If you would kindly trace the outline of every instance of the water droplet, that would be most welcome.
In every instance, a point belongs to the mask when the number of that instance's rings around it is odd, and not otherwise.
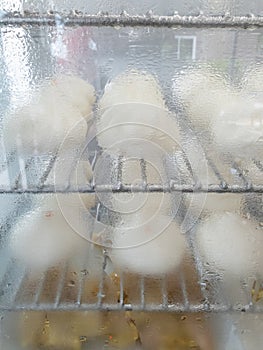
[[[126,17],[128,17],[129,16],[127,12],[124,10],[123,10],[120,15]]]
[[[94,42],[91,38],[88,43],[89,48],[94,51],[97,51],[97,46],[95,42]]]
[[[226,189],[228,186],[226,182],[225,181],[221,181],[220,186],[224,189]]]
[[[75,281],[71,280],[70,282],[69,280],[68,286],[71,287],[75,287]]]
[[[99,16],[107,16],[110,14],[106,11],[100,11],[96,14]]]
[[[150,18],[153,17],[153,10],[149,10],[148,12],[147,10],[146,17]]]
[[[87,269],[83,269],[82,271],[81,269],[81,274],[85,276],[87,276],[89,273]]]
[[[87,342],[87,336],[80,336],[79,339],[80,342]]]

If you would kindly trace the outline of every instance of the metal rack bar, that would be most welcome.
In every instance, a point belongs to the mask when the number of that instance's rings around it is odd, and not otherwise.
[[[23,305],[23,304],[8,306],[1,306],[1,311],[17,311],[21,310],[26,311],[80,311],[90,311],[94,310],[105,311],[120,311],[120,306],[116,304],[103,303],[102,305],[94,304],[90,304],[84,303],[78,308],[73,302],[72,304],[68,303],[67,304],[61,303],[56,307],[54,307],[54,304],[48,304],[45,303],[37,305],[29,304]],[[236,306],[230,306],[210,303],[209,307],[209,311],[204,304],[192,304],[187,307],[183,304],[174,304],[168,305],[168,308],[164,311],[170,312],[186,312],[197,313],[207,311],[215,313],[223,313],[227,312],[238,313],[242,312],[251,313],[263,313],[263,305],[257,305],[252,312],[251,308],[243,309],[240,305]],[[140,304],[133,304],[128,310],[136,311],[163,312],[164,310],[163,305],[155,304],[147,304],[142,307]]]
[[[16,155],[16,152],[14,151],[6,155],[6,162],[0,164],[0,173],[6,170],[15,159]]]
[[[186,309],[188,309],[190,305],[187,293],[187,290],[184,276],[182,272],[180,272],[180,283],[183,296],[184,304]]]
[[[123,275],[121,272],[120,277],[120,291],[119,302],[120,306],[123,306],[124,304],[124,288],[123,279]]]
[[[60,302],[61,296],[65,282],[67,270],[68,267],[66,263],[63,268],[63,270],[61,274],[59,279],[57,291],[54,304],[54,308],[57,308]]]
[[[3,233],[4,232],[8,230],[15,224],[19,217],[27,211],[30,207],[31,202],[31,198],[23,196],[21,196],[16,202],[13,208],[6,216],[4,220],[0,221],[0,227]]]
[[[121,188],[122,184],[123,170],[123,159],[125,159],[121,156],[119,156],[117,160],[117,187],[120,188]]]
[[[105,251],[104,256],[102,271],[102,275],[100,280],[98,293],[97,296],[98,298],[97,307],[101,308],[103,304],[103,300],[105,296],[104,291],[104,286],[105,272],[107,261],[107,256]]]
[[[1,298],[3,297],[4,298],[0,301],[5,305],[1,305],[1,309],[4,308],[6,303],[7,307],[11,305],[14,309],[15,307],[15,302],[16,298],[19,293],[22,283],[26,275],[26,271],[25,268],[21,268],[17,266],[14,266],[13,260],[9,260],[7,265],[6,268],[5,273],[1,281],[0,289],[1,291]]]
[[[195,233],[192,228],[187,234],[187,238],[190,249],[193,255],[194,263],[199,277],[200,289],[203,299],[203,310],[207,311],[209,310],[210,312],[211,308],[211,305],[209,301],[209,295],[206,289],[206,282],[203,281],[204,275],[204,271],[202,261],[199,255],[199,252],[196,246],[195,241]],[[185,298],[187,294],[182,296]],[[189,305],[189,308],[191,308],[191,305]],[[185,301],[187,300],[186,298]]]
[[[165,277],[164,277],[161,282],[161,286],[162,298],[162,304],[164,309],[167,309],[168,305],[168,301],[167,288],[167,281]]]
[[[24,168],[21,169],[21,166],[20,168],[20,172],[19,172],[15,181],[15,183],[14,188],[19,189],[17,188],[23,187],[22,182],[22,178],[25,177],[26,179],[26,173],[30,167],[33,162],[33,156],[26,161]],[[19,165],[21,165],[20,163]]]
[[[51,157],[45,170],[40,178],[38,186],[38,189],[42,189],[44,186],[45,182],[47,179],[53,167],[57,157],[58,152],[57,152],[52,156]]]
[[[83,294],[83,290],[85,275],[84,273],[80,272],[81,274],[79,278],[78,279],[78,291],[76,304],[79,306],[81,305],[82,296]]]
[[[247,284],[245,283],[241,280],[240,283],[241,289],[242,289],[244,294],[246,298],[246,305],[243,306],[243,310],[247,311],[249,308],[253,313],[254,309],[254,306],[252,301],[251,294],[249,293]]]
[[[191,176],[193,180],[194,176],[193,170],[190,163],[188,158],[185,152],[183,150],[182,153],[182,157],[186,166],[187,170],[188,170],[190,175],[191,175]]]
[[[142,181],[142,185],[146,187],[147,185],[147,175],[146,166],[147,166],[145,161],[144,159],[140,159],[141,176]]]
[[[213,171],[215,175],[220,182],[220,186],[223,188],[228,188],[229,185],[228,185],[226,181],[220,173],[215,164],[206,154],[206,158],[210,167]]]
[[[48,14],[29,13],[25,12],[24,14],[16,13],[9,13],[5,12],[0,20],[0,26],[9,25],[14,25],[18,26],[23,25],[28,25],[55,26],[59,24],[62,24],[66,26],[105,26],[113,27],[120,26],[127,26],[131,27],[138,26],[165,27],[174,27],[181,26],[191,28],[239,28],[243,29],[252,28],[259,28],[263,27],[263,16],[233,16],[229,15],[221,16],[207,16],[203,15],[193,16],[181,16],[177,14],[170,16],[161,16],[149,14],[143,15],[129,15],[124,12],[119,15],[112,15],[104,14],[90,15],[81,13],[77,14],[47,13]]]
[[[121,189],[119,185],[109,184],[104,184],[92,186],[88,185],[77,187],[79,188],[61,187],[56,187],[52,185],[48,185],[43,187],[41,191],[37,188],[25,188],[27,189],[19,188],[9,188],[4,186],[0,187],[0,194],[22,194],[26,193],[30,194],[53,193],[97,193],[101,192],[108,193],[106,192],[112,193],[127,192],[125,193],[136,192],[174,192],[197,193],[205,193],[209,192],[218,193],[263,193],[263,185],[258,185],[252,184],[248,186],[232,185],[223,186],[219,184],[211,184],[207,186],[196,186],[196,184],[179,184],[173,183],[169,185],[153,184],[147,184],[147,186],[140,184],[122,184]]]
[[[145,290],[144,277],[141,277],[140,280],[140,305],[143,310],[145,307]]]
[[[24,269],[22,273],[19,274],[19,278],[16,281],[16,285],[14,289],[14,291],[12,297],[11,305],[14,305],[15,303],[15,301],[17,297],[18,296],[23,282],[26,277],[26,269]],[[9,301],[10,303],[10,300]]]
[[[251,183],[246,177],[245,177],[243,173],[241,168],[240,168],[236,162],[233,162],[232,167],[233,165],[233,167],[237,172],[238,176],[240,177],[243,182],[245,187],[248,188],[253,185]]]
[[[46,277],[46,273],[42,273],[37,289],[35,294],[33,303],[36,305],[40,304],[39,303],[39,299],[41,294],[43,290],[44,284]]]

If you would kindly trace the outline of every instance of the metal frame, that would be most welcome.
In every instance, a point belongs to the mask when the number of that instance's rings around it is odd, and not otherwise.
[[[119,303],[110,303],[104,302],[107,259],[107,251],[104,252],[104,261],[101,267],[102,271],[101,278],[98,283],[97,303],[86,303],[82,301],[84,277],[81,273],[76,283],[77,293],[76,299],[66,303],[61,300],[61,295],[65,284],[68,265],[65,264],[59,277],[53,302],[41,304],[40,299],[48,272],[44,272],[40,277],[31,301],[25,304],[19,302],[19,293],[28,272],[24,269],[15,265],[15,261],[5,261],[6,269],[0,281],[0,289],[1,293],[0,310],[39,310],[46,311],[50,310],[63,311],[108,310],[116,311],[121,310],[172,312],[198,312],[202,311],[211,312],[263,312],[263,305],[253,304],[249,296],[246,304],[236,306],[225,303],[215,303],[210,300],[210,296],[203,281],[203,274],[202,265],[195,246],[192,232],[188,232],[188,239],[191,252],[193,256],[196,270],[199,275],[200,290],[202,297],[202,302],[192,303],[188,293],[185,278],[182,272],[178,271],[183,301],[176,303],[169,303],[167,287],[167,280],[165,276],[161,280],[160,289],[161,301],[154,303],[147,303],[145,296],[145,277],[139,277],[140,289],[138,303],[130,304],[125,304],[124,292],[125,288],[123,276],[120,276],[119,291]],[[43,174],[36,181],[34,185],[24,187],[22,177],[29,173],[34,160],[29,159],[24,162],[24,168],[17,173],[13,184],[0,187],[0,194],[29,194],[71,192],[89,193],[104,192],[177,192],[196,193],[200,192],[229,193],[263,193],[263,185],[252,184],[250,180],[245,177],[241,169],[235,163],[231,164],[239,176],[241,184],[233,183],[229,184],[218,170],[212,159],[207,158],[209,166],[219,182],[205,186],[194,181],[187,159],[183,153],[184,162],[190,175],[191,183],[185,184],[178,183],[170,178],[165,184],[151,184],[147,182],[146,164],[144,160],[139,160],[141,168],[141,182],[135,185],[123,183],[122,178],[123,159],[119,157],[117,161],[116,180],[109,184],[99,184],[93,179],[90,184],[82,184],[78,188],[64,187],[58,187],[46,184],[48,176],[56,161],[56,155],[52,156]],[[55,26],[59,25],[70,26],[107,26],[111,27],[122,26],[182,27],[209,28],[238,28],[242,29],[263,27],[263,17],[251,16],[234,17],[230,16],[181,16],[177,15],[171,16],[157,16],[149,14],[144,16],[130,16],[125,13],[114,15],[101,14],[96,15],[76,14],[47,14],[43,15],[31,13],[2,13],[0,19],[0,26],[15,26],[28,25]],[[13,217],[17,215],[21,200],[2,226],[7,229],[11,226]],[[2,165],[0,171],[4,171],[14,160],[11,154],[7,159],[7,163]],[[259,171],[263,171],[263,164],[257,160],[253,160]],[[95,154],[92,164],[95,164],[98,153]],[[13,279],[10,291],[9,287],[9,278]],[[99,214],[100,204],[98,204],[96,218]],[[242,282],[240,288],[244,288]],[[245,291],[248,296],[249,292]]]

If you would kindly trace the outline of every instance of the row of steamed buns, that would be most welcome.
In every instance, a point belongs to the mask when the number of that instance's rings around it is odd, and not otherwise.
[[[96,135],[99,145],[109,153],[123,156],[131,160],[123,171],[125,182],[133,182],[139,175],[139,170],[134,166],[133,159],[144,158],[151,164],[147,174],[148,182],[153,183],[158,175],[162,180],[164,172],[162,159],[166,153],[171,154],[180,148],[181,134],[174,114],[168,110],[160,87],[153,76],[144,72],[130,71],[117,77],[107,84],[98,104],[96,119]],[[22,157],[52,153],[59,149],[59,154],[62,159],[62,171],[67,160],[68,153],[79,156],[84,146],[95,101],[95,93],[92,86],[76,77],[60,75],[54,80],[45,83],[33,95],[29,104],[5,118],[4,123],[5,146],[8,153],[16,149]],[[109,254],[116,268],[144,274],[157,275],[173,271],[180,266],[187,250],[187,236],[172,215],[172,202],[170,194],[151,194],[141,193],[132,195],[114,194],[109,199],[112,209],[120,213],[121,221],[114,227],[109,229],[111,244]],[[262,123],[254,122],[260,120],[261,96],[259,92],[261,75],[252,75],[246,81],[246,89],[235,91],[219,76],[207,69],[194,69],[181,76],[174,88],[181,100],[188,116],[196,123],[209,125],[208,131],[224,149],[230,151],[249,146],[248,152],[254,152],[262,131]],[[20,218],[10,231],[10,246],[15,256],[23,261],[32,269],[41,270],[57,264],[61,261],[87,254],[89,244],[87,234],[87,222],[81,219],[80,211],[88,212],[95,203],[95,196],[91,194],[45,194],[36,196],[33,210]],[[262,265],[262,230],[256,222],[240,217],[240,202],[229,195],[224,199],[223,195],[212,197],[208,194],[202,203],[208,212],[204,220],[196,226],[196,243],[204,264],[214,271],[232,276],[247,277],[248,275],[260,273]],[[94,176],[88,161],[79,161],[76,167],[76,177],[80,184],[89,181]],[[55,181],[61,181],[60,174],[54,171]],[[103,241],[98,233],[97,243],[103,245]],[[91,254],[90,265],[94,264]],[[100,169],[96,169],[96,173],[100,174]],[[249,137],[243,137],[247,132]]]
[[[263,123],[262,119],[263,107],[263,66],[256,66],[245,73],[239,88],[230,84],[226,77],[210,67],[202,67],[190,69],[177,75],[174,79],[172,91],[174,98],[183,109],[185,113],[195,126],[206,130],[210,142],[214,143],[220,149],[242,157],[255,155],[255,150],[261,151],[261,141],[263,134]],[[145,156],[148,149],[163,153],[171,153],[180,146],[182,136],[175,121],[176,116],[168,110],[163,93],[156,79],[148,73],[132,70],[118,76],[106,84],[103,95],[99,98],[96,116],[97,138],[101,146],[109,151],[118,152],[128,156],[141,155]],[[84,143],[88,128],[88,123],[92,117],[96,96],[94,88],[86,82],[75,76],[60,75],[50,81],[46,81],[37,89],[31,93],[30,102],[4,118],[4,129],[5,143],[7,154],[17,148],[20,156],[27,156],[49,154],[60,148],[60,151],[78,147]],[[141,138],[144,142],[142,150],[139,146]]]

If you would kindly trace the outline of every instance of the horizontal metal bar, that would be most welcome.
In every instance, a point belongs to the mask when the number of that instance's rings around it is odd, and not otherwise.
[[[118,303],[115,304],[103,303],[101,305],[95,304],[82,303],[80,306],[73,303],[61,303],[56,307],[52,304],[41,303],[37,305],[29,304],[14,305],[13,307],[9,307],[1,306],[0,309],[2,311],[51,311],[90,311],[94,310],[103,311],[103,310],[110,311],[119,311],[123,310],[136,311],[163,312],[163,311],[170,312],[188,312],[192,313],[199,312],[208,312],[221,313],[230,312],[263,313],[263,306],[258,306],[253,309],[248,305],[230,306],[226,305],[214,304],[210,304],[208,310],[206,305],[200,304],[191,304],[187,306],[183,304],[171,304],[166,307],[161,304],[151,304],[143,306],[139,304],[125,304],[121,305]]]
[[[126,192],[124,193],[143,192],[174,192],[197,193],[252,193],[256,192],[259,193],[263,193],[263,185],[254,185],[250,184],[249,186],[229,185],[225,186],[221,185],[196,186],[195,184],[190,185],[176,184],[165,185],[159,184],[139,184],[131,185],[129,184],[125,185],[102,185],[86,186],[75,188],[56,188],[53,186],[44,186],[41,190],[37,188],[29,188],[25,189],[21,188],[17,189],[12,189],[5,187],[0,187],[0,194],[22,194],[26,193],[31,194],[54,193],[102,193],[100,192],[109,193],[119,193]]]
[[[66,26],[105,26],[114,27],[118,26],[129,27],[141,26],[164,27],[175,27],[180,26],[184,27],[207,28],[241,28],[245,29],[253,27],[263,27],[263,16],[232,16],[228,15],[222,16],[207,16],[203,15],[193,16],[181,16],[177,14],[170,16],[161,16],[148,14],[144,15],[130,15],[123,13],[119,15],[97,14],[98,15],[78,14],[45,14],[27,13],[23,14],[15,13],[7,13],[0,18],[0,25],[13,25],[17,26],[24,25],[55,26],[59,24],[62,24]]]

